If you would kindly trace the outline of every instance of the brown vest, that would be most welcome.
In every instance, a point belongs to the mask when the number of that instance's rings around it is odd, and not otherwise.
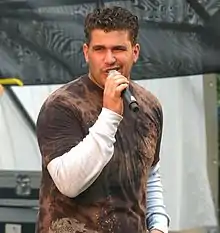
[[[97,179],[90,187],[75,198],[68,198],[60,193],[53,182],[46,168],[47,164],[54,158],[63,154],[79,143],[88,133],[89,128],[94,124],[102,108],[102,99],[103,91],[90,80],[86,75],[76,80],[65,85],[50,95],[44,104],[39,115],[37,125],[37,135],[43,163],[42,170],[42,182],[40,192],[40,207],[37,228],[38,233],[57,232],[55,233],[80,232],[93,233],[97,232],[102,233],[141,233],[146,232],[146,185],[148,176],[149,168],[158,162],[159,158],[159,151],[162,128],[162,111],[160,105],[154,96],[143,88],[132,82],[131,89],[140,106],[140,111],[137,113],[132,113],[128,108],[127,103],[124,104],[124,110],[123,119],[120,124],[116,136],[115,150],[113,157],[103,170]]]

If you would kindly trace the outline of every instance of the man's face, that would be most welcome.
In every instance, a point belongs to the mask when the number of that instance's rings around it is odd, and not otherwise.
[[[130,77],[130,74],[133,63],[137,61],[139,54],[140,49],[139,44],[132,45],[130,40],[128,31],[114,31],[106,32],[99,29],[94,29],[91,34],[91,39],[89,44],[84,44],[83,48],[85,59],[89,66],[89,71],[92,79],[94,79],[100,86],[104,87],[107,76],[110,69],[114,69],[119,71],[123,75],[128,78]]]

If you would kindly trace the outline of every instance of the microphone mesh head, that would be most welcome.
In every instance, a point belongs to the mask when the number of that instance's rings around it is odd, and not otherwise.
[[[119,74],[120,74],[118,71],[114,70],[110,70],[108,74],[109,77],[112,76]]]

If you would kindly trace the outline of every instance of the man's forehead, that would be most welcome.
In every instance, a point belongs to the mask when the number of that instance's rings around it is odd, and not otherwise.
[[[125,30],[113,30],[107,31],[100,29],[95,29],[91,31],[91,39],[93,36],[93,40],[94,38],[98,39],[97,36],[98,35],[100,37],[114,37],[118,38],[118,37],[126,39],[129,39],[129,31]]]
[[[110,45],[115,46],[115,45],[127,46],[131,43],[129,35],[129,32],[124,30],[117,30],[107,31],[96,29],[91,32],[91,34],[90,43],[93,45],[101,45],[106,46]]]

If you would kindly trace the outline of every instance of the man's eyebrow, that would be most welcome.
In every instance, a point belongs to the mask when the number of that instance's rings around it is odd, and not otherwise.
[[[123,45],[115,45],[117,46],[113,46],[112,49],[119,49],[126,50],[127,48],[127,46]]]
[[[111,47],[112,50],[116,49],[120,49],[125,50],[127,49],[127,46],[123,45],[116,45]],[[95,45],[91,48],[95,49],[102,48],[106,48],[106,46],[102,45]]]
[[[93,45],[92,47],[93,49],[96,48],[94,49],[101,48],[107,48],[103,45]]]

